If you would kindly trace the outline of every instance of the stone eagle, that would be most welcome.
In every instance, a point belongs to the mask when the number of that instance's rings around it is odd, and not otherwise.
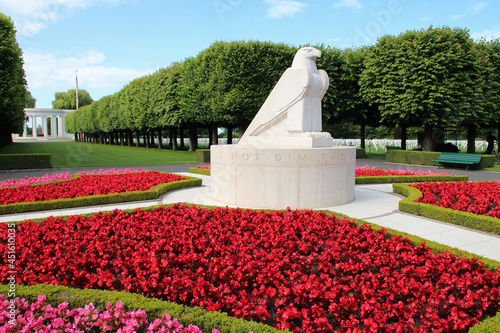
[[[277,137],[298,136],[318,137],[331,136],[327,133],[322,133],[322,118],[321,105],[322,99],[329,86],[329,79],[326,71],[317,69],[315,59],[321,56],[321,51],[313,47],[303,47],[296,54],[292,62],[292,66],[285,71],[269,95],[240,140],[238,144],[247,145],[271,145]]]

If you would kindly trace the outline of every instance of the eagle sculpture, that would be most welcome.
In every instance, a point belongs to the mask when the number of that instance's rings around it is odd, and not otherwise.
[[[329,133],[322,133],[322,112],[321,107],[322,99],[329,86],[329,79],[326,71],[317,69],[315,59],[321,56],[321,51],[313,47],[303,47],[296,53],[291,67],[286,70],[273,89],[238,143],[242,145],[272,145],[279,138],[282,143],[288,137],[330,137]]]

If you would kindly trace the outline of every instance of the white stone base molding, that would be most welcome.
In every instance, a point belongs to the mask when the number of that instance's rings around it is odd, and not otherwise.
[[[243,207],[277,209],[303,209],[328,207],[345,204],[354,200],[355,178],[355,163],[356,153],[354,147],[337,146],[313,148],[281,147],[261,147],[242,145],[212,145],[211,150],[211,198],[219,202]]]

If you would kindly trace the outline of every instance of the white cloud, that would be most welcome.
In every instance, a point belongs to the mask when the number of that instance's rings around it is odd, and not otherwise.
[[[30,91],[42,88],[49,89],[56,91],[65,91],[75,87],[75,70],[78,70],[78,74],[79,84],[82,89],[90,89],[113,88],[117,91],[121,89],[123,85],[138,77],[154,72],[154,68],[146,69],[135,69],[129,68],[109,67],[102,64],[106,58],[104,54],[93,50],[89,50],[83,53],[68,57],[59,57],[55,54],[48,52],[36,50],[26,50],[23,57],[25,62],[24,67],[28,83],[28,87]]]
[[[450,19],[453,20],[457,20],[462,18],[466,15],[462,14],[456,14],[452,15]]]
[[[31,36],[37,34],[49,25],[58,21],[61,17],[65,17],[72,14],[74,11],[84,9],[100,3],[111,4],[116,4],[128,0],[15,0],[0,0],[0,11],[12,17],[19,34],[23,36]]]
[[[264,4],[265,3],[271,6],[268,8],[266,17],[274,19],[281,18],[285,16],[292,17],[299,12],[302,12],[307,5],[307,4],[296,1],[288,0],[264,0]]]
[[[427,17],[420,17],[420,20],[423,21],[429,21],[433,20],[433,18],[429,16],[425,16]]]
[[[470,10],[474,15],[477,14],[483,10],[488,4],[488,2],[478,2],[474,1],[470,6]]]
[[[336,8],[344,7],[356,9],[362,9],[363,5],[358,1],[360,0],[339,0],[337,3],[333,4],[333,7]]]
[[[495,38],[500,38],[500,26],[495,26],[490,29],[480,32],[475,32],[471,33],[471,37],[476,40],[479,40],[484,37],[486,40],[497,39]]]

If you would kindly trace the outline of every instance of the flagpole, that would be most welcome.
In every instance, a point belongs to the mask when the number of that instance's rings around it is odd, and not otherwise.
[[[76,107],[77,111],[79,106],[78,105],[78,80],[77,73],[78,75],[78,70],[75,70],[76,74]]]

